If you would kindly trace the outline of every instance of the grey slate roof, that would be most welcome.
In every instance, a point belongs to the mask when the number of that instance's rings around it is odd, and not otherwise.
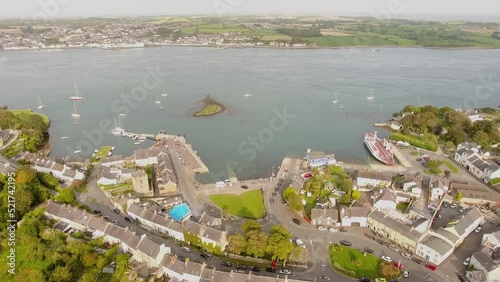
[[[479,262],[481,266],[489,272],[497,268],[498,267],[494,260],[487,254],[483,252],[476,252],[472,254],[472,258],[473,257]]]
[[[420,243],[427,246],[435,251],[441,255],[445,254],[454,248],[454,246],[449,244],[449,243],[442,239],[438,237],[434,236],[430,234],[427,234],[422,240]]]
[[[399,220],[393,218],[378,210],[374,210],[367,216],[371,219],[378,222],[402,235],[403,235],[412,240],[418,242],[422,235],[422,234],[415,230],[409,225]]]
[[[148,238],[147,237],[143,237],[137,247],[138,250],[152,258],[157,258],[158,255],[160,250],[160,245],[157,244]]]

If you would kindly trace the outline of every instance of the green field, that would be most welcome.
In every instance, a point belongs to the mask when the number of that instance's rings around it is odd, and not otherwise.
[[[34,115],[33,114],[41,116],[45,124],[48,125],[49,123],[49,118],[45,115],[40,113],[32,112],[31,110],[27,109],[19,109],[17,110],[8,110],[11,112],[16,116],[30,115]]]
[[[247,192],[240,195],[228,194],[223,194],[213,195],[209,198],[219,207],[224,211],[232,215],[245,218],[254,219],[259,219],[265,217],[265,211],[262,194],[260,190],[255,190]]]
[[[193,35],[197,32],[197,28],[196,26],[192,26],[190,27],[186,27],[181,29],[183,35],[185,35],[189,36]]]
[[[103,147],[99,149],[97,153],[91,158],[91,162],[93,162],[101,160],[103,158],[107,157],[108,153],[110,152],[112,147],[110,146],[103,146]]]
[[[448,161],[443,161],[443,162],[450,171],[454,173],[458,173],[459,172],[457,168],[452,164]]]
[[[378,272],[379,265],[381,261],[380,259],[372,255],[368,254],[365,256],[361,251],[348,247],[337,245],[331,245],[329,248],[330,260],[331,266],[336,270],[353,277],[357,278],[364,277],[368,277],[372,279],[379,277]],[[352,263],[352,262],[357,259],[361,260],[361,264],[357,266]],[[338,267],[334,267],[335,263],[346,271],[341,271]]]

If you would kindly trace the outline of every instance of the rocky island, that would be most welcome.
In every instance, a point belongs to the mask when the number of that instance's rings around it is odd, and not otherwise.
[[[203,104],[203,108],[200,110],[194,113],[193,117],[213,116],[223,112],[226,110],[226,107],[214,99],[207,95],[207,97],[202,100],[201,103]]]

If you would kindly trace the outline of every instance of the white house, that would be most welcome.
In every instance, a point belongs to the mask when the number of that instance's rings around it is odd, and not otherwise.
[[[429,186],[431,196],[431,200],[434,200],[441,199],[445,193],[449,190],[449,180],[445,178],[433,176],[430,177]]]
[[[140,167],[144,167],[148,165],[154,165],[158,164],[158,157],[162,155],[166,155],[166,152],[159,148],[151,148],[149,149],[142,149],[134,151],[134,157],[136,165]]]
[[[367,225],[367,217],[370,212],[371,211],[369,207],[342,207],[340,213],[340,217],[342,226],[353,226],[366,227]]]
[[[101,164],[102,166],[111,167],[123,167],[125,162],[124,159],[125,158],[121,155],[116,155],[114,156],[106,157],[101,160]]]
[[[72,182],[76,180],[83,180],[85,176],[83,172],[78,171],[59,163],[52,159],[48,158],[46,159],[37,159],[32,167],[35,171],[40,172],[51,174],[56,178],[62,181],[68,182]]]
[[[500,246],[500,228],[496,228],[496,229],[489,233],[484,233],[482,238],[481,245],[486,247],[493,251],[497,250]]]
[[[319,167],[329,165],[335,165],[337,164],[337,160],[336,160],[334,155],[332,154],[328,155],[323,152],[317,151],[308,151],[306,154],[305,158],[311,168]]]
[[[500,282],[500,266],[497,261],[494,260],[491,255],[486,253],[482,251],[472,253],[470,264],[474,266],[474,269],[478,270],[483,271],[485,275],[488,282]]]
[[[84,211],[72,206],[59,204],[52,201],[48,201],[45,205],[45,215],[50,218],[60,221],[65,222],[70,227],[77,230],[81,230],[81,231],[85,230],[92,215],[91,215]]]
[[[411,195],[417,198],[417,199],[421,197],[422,193],[422,190],[423,178],[421,174],[416,174],[418,175],[407,177],[407,178],[404,182],[402,188],[404,192],[411,193]]]
[[[312,224],[316,226],[331,227],[337,226],[339,217],[337,209],[336,209],[315,208],[311,210],[311,218]]]
[[[395,196],[392,190],[387,188],[383,189],[380,189],[377,196],[375,196],[374,207],[377,209],[390,209],[395,210],[397,205]]]
[[[388,173],[378,172],[374,171],[370,171],[360,170],[359,172],[358,170],[357,182],[357,186],[360,187],[371,187],[369,188],[378,187],[390,187],[390,186],[392,182],[392,175]]]
[[[145,234],[141,236],[141,241],[137,246],[137,250],[140,256],[139,262],[146,262],[149,267],[156,267],[160,266],[162,260],[165,255],[171,253],[170,247],[167,247],[163,244],[159,245],[150,239],[145,236]]]
[[[429,233],[423,237],[421,241],[417,243],[416,254],[422,257],[434,264],[439,265],[450,256],[453,252],[455,246],[448,241],[444,239]]]

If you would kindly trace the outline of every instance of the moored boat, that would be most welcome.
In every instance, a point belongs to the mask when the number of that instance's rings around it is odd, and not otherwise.
[[[372,156],[381,162],[385,164],[390,165],[394,164],[394,157],[392,151],[390,150],[389,143],[385,138],[383,139],[378,138],[376,132],[365,132],[364,142],[366,146],[370,152]]]

